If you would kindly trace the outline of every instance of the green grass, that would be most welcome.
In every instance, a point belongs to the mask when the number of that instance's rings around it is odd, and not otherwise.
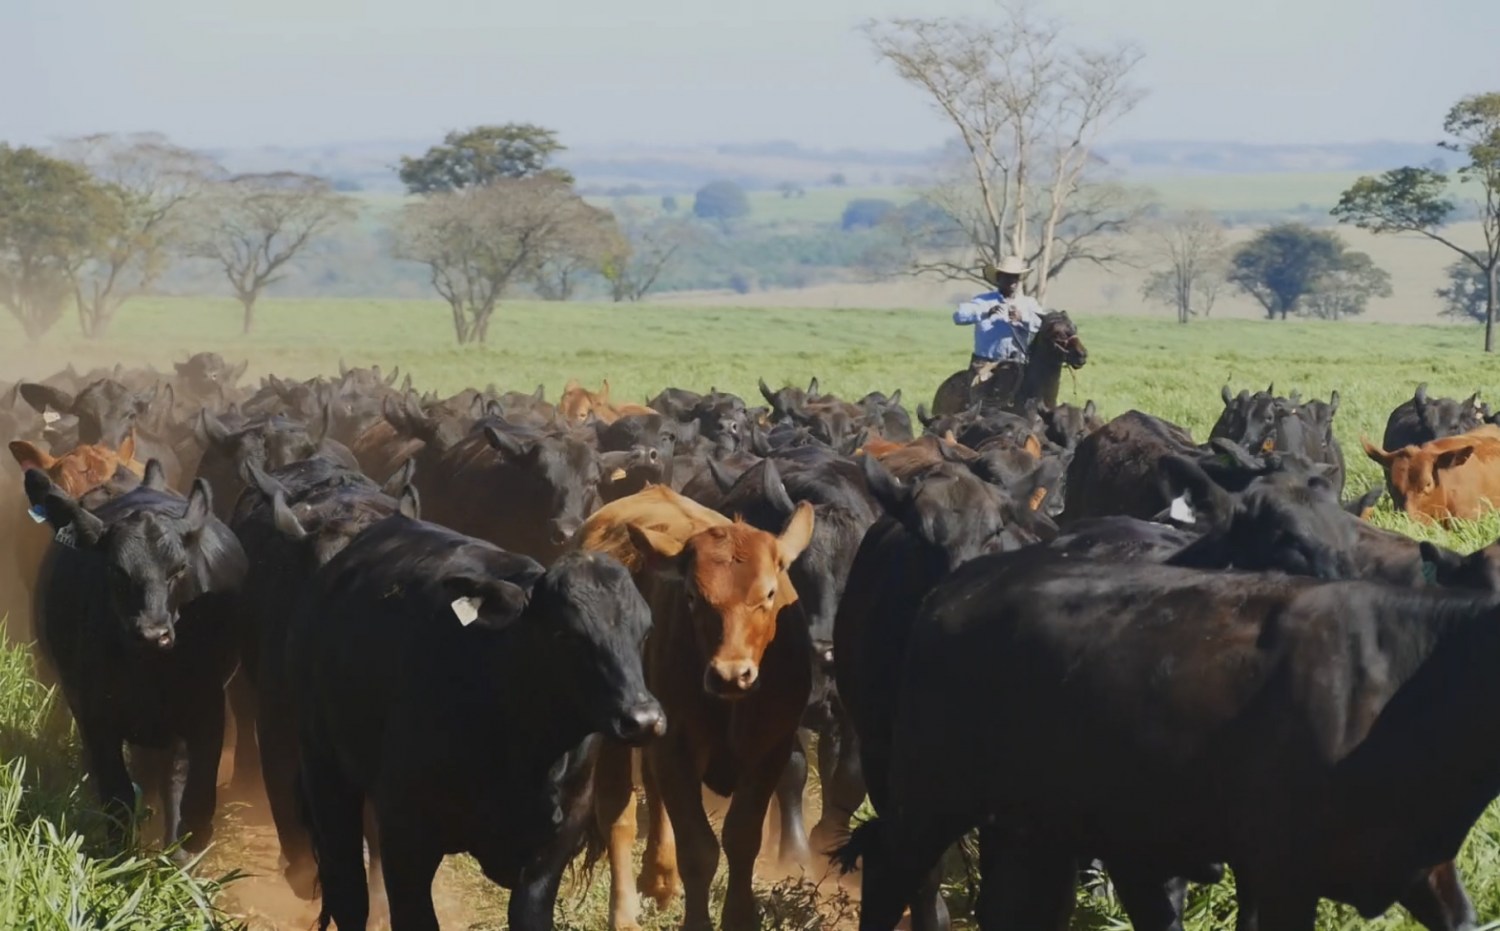
[[[114,856],[104,838],[105,825],[94,804],[91,787],[83,783],[75,736],[52,710],[56,697],[32,679],[30,652],[9,643],[0,624],[0,927],[44,931],[103,929],[110,931],[181,931],[237,927],[213,903],[231,876],[213,878],[177,867],[162,851]]]
[[[220,299],[145,300],[126,308],[111,339],[95,345],[68,338],[69,320],[38,346],[27,346],[9,319],[0,320],[0,380],[43,376],[70,359],[80,365],[150,362],[162,367],[204,348],[251,360],[252,372],[302,376],[334,371],[338,363],[399,365],[423,387],[449,392],[471,385],[529,389],[541,382],[553,398],[570,376],[592,386],[608,377],[616,400],[642,400],[665,385],[730,390],[754,399],[758,377],[774,385],[818,375],[824,390],[847,396],[901,387],[909,408],[929,399],[937,383],[968,360],[969,331],[953,326],[945,309],[877,311],[510,303],[499,309],[488,347],[454,347],[445,307],[433,301],[264,301],[254,334],[241,338],[236,306]],[[1096,400],[1107,416],[1135,407],[1174,420],[1203,438],[1220,411],[1219,386],[1265,388],[1326,398],[1333,388],[1343,396],[1335,424],[1349,464],[1351,496],[1379,481],[1378,469],[1359,451],[1360,434],[1379,439],[1388,412],[1424,380],[1433,395],[1462,395],[1495,385],[1496,362],[1478,351],[1478,333],[1473,328],[1215,319],[1181,326],[1169,321],[1085,316],[1076,318],[1091,355],[1087,367],[1061,383],[1064,401]],[[17,651],[0,652],[0,763],[0,814],[0,907],[9,857],[46,863],[49,877],[69,864],[86,864],[67,874],[84,896],[119,895],[113,884],[96,880],[108,868],[92,858],[91,795],[78,785],[76,751],[66,736],[41,732],[40,690],[22,681]],[[1461,862],[1482,917],[1500,917],[1500,815],[1492,807],[1472,833]],[[762,897],[779,910],[768,928],[816,927],[837,905],[812,898],[804,885],[765,886]],[[608,887],[602,874],[567,886],[559,912],[561,928],[600,928]],[[1385,510],[1378,522],[1467,551],[1500,537],[1500,515],[1450,531],[1417,526]],[[1224,927],[1234,905],[1230,887],[1195,892],[1191,929],[1202,931]],[[171,886],[165,863],[136,861],[139,882],[195,915],[186,887]],[[33,843],[38,822],[82,831],[83,849]],[[1078,926],[1106,927],[1119,916],[1108,902],[1087,899]],[[1363,927],[1348,910],[1325,906],[1320,928]],[[1398,909],[1372,926],[1390,931],[1417,927]],[[476,877],[469,884],[486,903],[486,915],[502,898]],[[675,927],[676,911],[648,917],[651,931]],[[26,785],[13,815],[2,801]]]

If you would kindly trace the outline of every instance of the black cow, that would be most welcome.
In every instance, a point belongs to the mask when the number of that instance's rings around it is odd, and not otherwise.
[[[1500,758],[1491,742],[1460,739],[1453,728],[1488,719],[1489,670],[1500,647],[1500,598],[1406,591],[1382,585],[1075,560],[1037,551],[976,559],[941,583],[926,601],[910,639],[892,740],[889,813],[861,827],[844,854],[865,856],[861,929],[892,929],[947,846],[981,823],[982,860],[1005,874],[987,877],[980,907],[983,924],[1064,927],[1080,851],[1097,853],[1134,878],[1183,872],[1207,861],[1225,862],[1236,871],[1242,916],[1267,929],[1312,931],[1318,898],[1344,900],[1372,918],[1399,900],[1429,905],[1428,868],[1455,856],[1469,828],[1500,789]]]
[[[166,489],[159,463],[148,463],[148,481],[88,511],[51,485],[43,472],[28,469],[25,478],[27,496],[58,532],[37,584],[38,645],[58,672],[84,746],[91,780],[109,812],[128,824],[134,809],[134,793],[123,755],[124,743],[136,749],[138,781],[149,791],[159,791],[168,843],[183,839],[183,851],[202,851],[212,837],[216,779],[224,732],[224,686],[235,668],[237,649],[230,600],[246,574],[246,558],[235,536],[212,515],[211,491],[200,481],[186,500]]]
[[[1410,446],[1419,446],[1436,439],[1468,432],[1488,420],[1490,415],[1488,406],[1482,403],[1477,392],[1464,401],[1445,398],[1435,399],[1427,397],[1426,384],[1422,383],[1416,387],[1413,397],[1395,408],[1389,416],[1382,442],[1382,449],[1395,450]]]
[[[169,480],[175,488],[182,479],[182,468],[171,443],[140,427],[137,421],[150,410],[157,397],[156,386],[144,391],[134,391],[111,377],[90,382],[75,395],[44,383],[21,383],[18,394],[46,419],[50,414],[73,418],[72,428],[48,437],[52,449],[71,449],[80,444],[102,444],[117,449],[127,436],[134,433],[137,458],[143,460],[153,458],[160,461]],[[49,425],[49,432],[64,422],[57,421]]]
[[[288,626],[298,598],[315,572],[340,552],[364,529],[399,511],[412,519],[419,515],[414,490],[390,489],[403,496],[399,501],[368,478],[320,457],[295,463],[268,474],[249,466],[252,484],[237,503],[230,525],[245,549],[251,567],[236,608],[241,629],[242,672],[254,688],[256,736],[260,747],[259,765],[284,860],[284,874],[297,896],[312,899],[316,874],[311,839],[298,814],[296,722],[284,657]],[[242,765],[237,753],[236,770]]]
[[[986,552],[1015,549],[1038,540],[1016,520],[1031,512],[1012,503],[999,489],[977,478],[962,465],[943,461],[905,480],[896,480],[870,455],[862,459],[868,487],[885,512],[867,531],[857,550],[833,628],[837,692],[852,724],[855,752],[837,793],[824,796],[825,816],[820,825],[845,825],[863,799],[862,782],[874,807],[882,811],[887,801],[884,774],[888,768],[890,722],[894,716],[894,693],[885,685],[895,679],[918,605],[937,582],[954,568]],[[914,926],[934,929],[947,926],[946,910],[938,894],[936,874],[914,908]]]
[[[1234,396],[1226,385],[1221,392],[1225,407],[1210,433],[1210,439],[1229,439],[1250,451],[1265,454],[1273,452],[1300,455],[1312,463],[1326,464],[1329,468],[1325,472],[1339,494],[1343,493],[1344,463],[1341,449],[1333,435],[1333,419],[1340,402],[1338,391],[1332,392],[1329,403],[1315,400],[1304,403],[1295,392],[1290,398],[1275,396],[1274,387],[1252,394],[1245,390]]]
[[[228,520],[241,494],[247,488],[250,467],[270,472],[319,454],[348,469],[357,470],[360,464],[348,448],[326,437],[327,421],[315,428],[280,415],[256,417],[231,429],[205,408],[199,415],[195,426],[203,452],[195,476],[208,482],[214,493],[218,518]]]
[[[320,571],[294,618],[287,652],[296,687],[304,795],[313,826],[325,918],[344,928],[363,928],[369,911],[362,851],[364,805],[373,805],[393,928],[437,928],[429,886],[445,853],[470,852],[490,880],[512,889],[508,922],[519,931],[549,929],[562,870],[578,851],[591,816],[593,764],[601,734],[636,742],[664,732],[665,717],[645,686],[640,654],[650,626],[650,612],[622,564],[599,554],[569,553],[547,571],[535,561],[431,524],[395,515],[367,529]]]
[[[596,505],[599,480],[599,458],[594,448],[578,435],[549,433],[517,427],[497,418],[485,418],[474,431],[427,468],[418,468],[417,481],[427,515],[436,522],[546,563],[556,558]]]

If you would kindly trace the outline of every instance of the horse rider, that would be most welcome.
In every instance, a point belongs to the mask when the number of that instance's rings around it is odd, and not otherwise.
[[[1003,258],[998,265],[986,263],[981,277],[995,286],[995,290],[983,293],[960,305],[952,315],[955,325],[975,325],[974,348],[970,363],[972,371],[999,361],[1013,359],[1025,362],[1027,349],[1042,320],[1041,306],[1035,299],[1022,293],[1020,283],[1029,270],[1021,256],[1011,255]]]

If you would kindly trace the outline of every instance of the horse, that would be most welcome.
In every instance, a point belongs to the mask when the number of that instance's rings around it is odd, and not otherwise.
[[[1063,365],[1077,370],[1087,362],[1087,351],[1066,311],[1053,311],[1045,314],[1028,348],[1027,361],[1009,360],[990,363],[954,373],[939,386],[933,402],[932,414],[936,416],[961,412],[978,400],[984,408],[1020,409],[1031,399],[1039,399],[1048,409],[1056,405]]]

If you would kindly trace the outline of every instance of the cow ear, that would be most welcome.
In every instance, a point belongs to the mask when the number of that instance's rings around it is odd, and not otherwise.
[[[1094,400],[1090,399],[1086,403],[1083,410],[1083,414],[1086,420],[1094,419],[1097,415],[1097,406]]]
[[[779,410],[776,395],[769,387],[763,377],[758,379],[758,384],[759,390],[764,399],[770,404],[773,410]]]
[[[145,466],[141,486],[156,491],[167,491],[168,485],[163,466],[158,459],[150,458]]]
[[[764,459],[762,465],[762,493],[764,498],[772,507],[778,515],[784,518],[792,516],[796,508],[776,467],[773,459]]]
[[[132,429],[121,443],[117,451],[117,456],[122,463],[128,463],[134,460],[136,442],[134,430]]]
[[[659,575],[671,578],[681,578],[684,544],[670,535],[631,523],[626,523],[626,530],[631,543],[641,560],[642,567]]]
[[[245,359],[237,368],[233,368],[229,370],[230,377],[224,380],[230,385],[237,383],[244,375],[248,368],[248,359]],[[221,382],[221,387],[224,383],[225,382]]]
[[[1367,457],[1384,467],[1388,467],[1396,457],[1396,453],[1387,452],[1371,443],[1368,438],[1362,435],[1361,443]]]
[[[212,492],[206,480],[201,477],[194,480],[183,519],[189,532],[195,532],[201,530],[207,523],[212,514]]]
[[[1159,465],[1162,496],[1173,503],[1185,494],[1192,499],[1195,518],[1201,514],[1211,526],[1221,526],[1233,515],[1234,499],[1229,493],[1211,479],[1200,465],[1185,457],[1173,454],[1163,457]]]
[[[47,470],[56,462],[55,458],[29,441],[15,440],[8,444],[9,450],[23,471],[31,469]]]
[[[1229,386],[1226,383],[1221,390],[1221,398],[1225,407],[1230,406],[1233,402],[1233,395]]]
[[[415,457],[410,457],[387,479],[382,488],[384,493],[394,498],[399,497],[402,493],[405,487],[413,481],[416,469]]]
[[[421,520],[421,514],[420,495],[415,485],[409,484],[402,489],[398,498],[398,513],[411,520]]]
[[[894,516],[899,514],[905,507],[910,497],[910,488],[896,478],[875,457],[867,453],[861,457],[862,470],[868,486],[872,495],[886,512]]]
[[[205,449],[222,444],[230,434],[229,429],[209,411],[205,408],[200,411],[200,415],[195,425],[195,435],[200,445]]]
[[[1462,568],[1466,557],[1458,553],[1427,541],[1420,541],[1419,548],[1424,576],[1431,583],[1444,585],[1447,575]],[[1430,564],[1432,570],[1427,569]]]
[[[485,438],[491,447],[499,451],[509,460],[519,459],[529,452],[535,452],[537,448],[535,444],[527,444],[507,433],[501,431],[487,424],[484,428]]]
[[[444,597],[449,599],[447,608],[462,626],[492,631],[504,630],[521,618],[529,601],[529,591],[514,582],[487,578],[475,579],[465,576],[446,578],[443,583]]]
[[[278,488],[271,497],[273,520],[273,524],[278,531],[288,538],[296,540],[306,538],[307,532],[288,504],[284,492]]]
[[[815,399],[821,396],[819,380],[815,375],[810,380],[806,395],[808,399]]]
[[[710,458],[705,461],[711,477],[720,491],[726,493],[735,485],[736,479],[726,471],[721,463],[714,459]]]
[[[278,480],[271,476],[253,462],[247,460],[244,464],[242,478],[244,478],[247,485],[256,489],[268,499],[272,499],[279,493],[284,496],[286,489]]]
[[[1042,450],[1040,442],[1034,434],[1028,434],[1027,438],[1022,447],[1034,456],[1040,458],[1042,454]]]
[[[778,564],[783,571],[789,568],[809,545],[815,524],[814,506],[808,501],[801,501],[777,538],[777,550]]]
[[[70,531],[71,543],[89,546],[97,544],[105,529],[102,521],[61,490],[55,487],[45,473],[35,469],[28,469],[24,475],[24,486],[28,500],[33,506],[57,532]]]
[[[1462,465],[1470,459],[1476,448],[1472,443],[1455,449],[1443,451],[1436,456],[1434,463],[1434,470],[1455,468]]]
[[[601,389],[597,396],[598,403],[607,403],[610,392],[610,385],[607,378],[602,380]]]
[[[1341,398],[1339,391],[1333,390],[1330,396],[1330,400],[1328,406],[1328,420],[1331,422],[1339,407]]]
[[[888,397],[886,407],[895,407],[901,404],[902,391],[899,387]]]
[[[19,388],[20,396],[39,413],[45,413],[50,409],[59,413],[70,413],[74,404],[74,398],[66,392],[46,385],[31,383],[22,383]]]

